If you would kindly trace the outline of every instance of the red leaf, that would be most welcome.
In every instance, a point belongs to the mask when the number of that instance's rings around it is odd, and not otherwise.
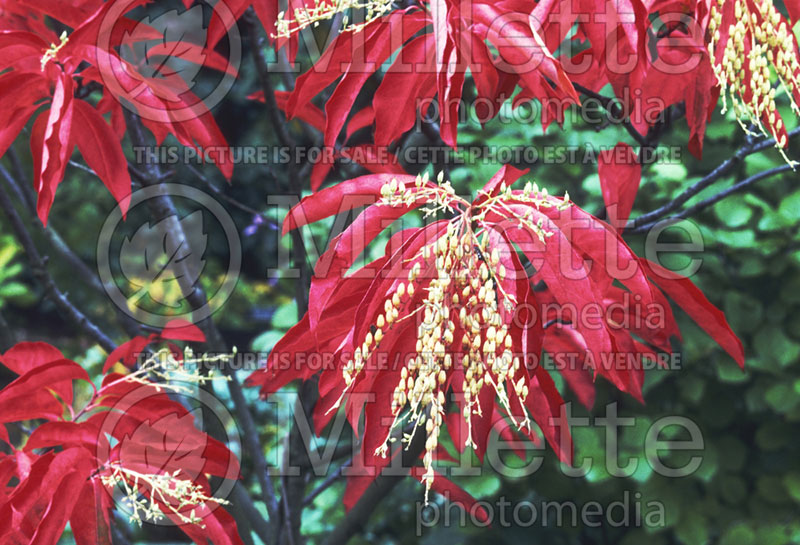
[[[357,132],[374,124],[376,120],[375,110],[370,106],[362,109],[353,115],[348,122],[345,134],[345,140],[349,140],[352,135]]]
[[[503,12],[498,5],[480,4],[475,7],[473,15],[480,25],[481,35],[496,47],[500,57],[505,63],[505,69],[519,75],[521,83],[537,96],[545,98],[553,94],[578,103],[579,98],[566,73],[547,48],[539,33],[530,25],[522,22],[527,20],[527,15],[521,17],[519,12]],[[545,81],[546,77],[555,87]],[[530,65],[535,62],[535,68]]]
[[[387,146],[409,129],[414,126],[420,106],[433,96],[436,91],[436,79],[434,75],[432,35],[428,34],[412,40],[403,50],[384,76],[373,100],[375,111],[381,113],[375,117],[375,144],[379,146]],[[412,75],[406,71],[411,64]],[[423,116],[428,112],[422,112]]]
[[[14,490],[9,496],[8,502],[0,507],[0,542],[7,543],[25,542],[30,543],[55,544],[63,530],[74,506],[78,499],[78,494],[72,493],[78,489],[94,469],[86,450],[82,448],[70,448],[58,453],[50,453],[37,459],[32,466],[29,474]]]
[[[124,217],[128,209],[131,192],[131,180],[127,166],[127,162],[118,139],[110,126],[94,108],[83,100],[75,100],[74,105],[74,118],[81,130],[73,131],[73,137],[78,149],[89,167],[93,169],[120,205]]]
[[[105,375],[116,363],[120,363],[129,368],[136,364],[136,359],[146,346],[153,342],[156,336],[152,334],[147,337],[138,336],[120,345],[114,350],[109,355],[106,360],[102,371]]]
[[[34,139],[39,135],[32,132],[31,148],[34,153],[39,153],[40,157],[34,176],[34,186],[38,194],[37,211],[39,217],[43,224],[47,225],[47,218],[54,199],[57,186],[62,181],[67,163],[74,147],[71,137],[71,133],[73,109],[73,82],[72,77],[61,72],[59,67],[59,73],[55,80],[55,90],[44,128],[42,143],[36,142],[34,147]],[[52,62],[47,68],[54,70]]]
[[[457,138],[458,114],[466,70],[461,66],[463,63],[462,50],[467,48],[468,39],[457,15],[456,10],[448,10],[444,0],[431,0],[431,11],[433,22],[433,34],[436,47],[436,64],[439,69],[437,76],[437,89],[439,100],[440,122],[440,132],[443,142],[451,147],[455,147]]]
[[[490,197],[495,196],[499,193],[503,184],[508,188],[520,178],[528,173],[530,169],[520,170],[510,165],[503,165],[499,171],[487,182],[481,190],[481,193],[474,203],[478,204]]]
[[[345,67],[350,65],[354,59],[364,55],[364,43],[386,24],[382,19],[373,22],[358,33],[347,32],[339,34],[327,48],[312,69],[298,77],[296,83],[287,103],[287,115],[291,118],[297,116],[300,109],[307,107],[315,97],[341,76]]]
[[[579,24],[588,37],[592,47],[592,56],[606,60],[602,65],[617,97],[620,97],[628,112],[632,106],[632,93],[625,91],[641,87],[647,65],[647,36],[646,27],[648,19],[648,12],[641,0],[579,0],[579,12],[584,16]]]
[[[379,66],[389,58],[397,44],[399,32],[401,41],[408,40],[425,25],[425,20],[421,17],[408,16],[404,18],[401,12],[393,12],[386,17],[386,24],[379,26],[375,33],[366,39],[365,55],[356,68],[349,68],[325,105],[326,119],[326,125],[324,133],[324,142],[326,146],[334,146],[357,96],[363,87],[366,81]],[[353,56],[358,59],[359,52],[354,52]],[[372,71],[364,67],[375,67]]]
[[[624,142],[620,142],[611,150],[601,152],[598,158],[598,170],[602,192],[608,215],[608,222],[619,231],[624,230],[634,202],[641,180],[641,165],[633,148]]]
[[[585,355],[588,350],[585,341],[572,325],[566,324],[555,324],[545,330],[544,347],[553,357],[559,371],[582,405],[589,409],[593,406],[595,399],[594,382],[590,370],[585,367]],[[565,355],[578,355],[577,358],[564,358]]]
[[[26,443],[24,449],[27,452],[40,448],[61,446],[62,447],[83,447],[93,454],[103,443],[106,448],[99,451],[109,451],[107,440],[93,421],[77,422],[64,421],[66,422],[47,422],[42,424],[35,429]]]
[[[380,191],[383,185],[396,178],[400,184],[414,184],[415,176],[388,174],[371,174],[343,182],[303,198],[300,202],[290,210],[283,224],[282,234],[286,235],[289,231],[351,209],[373,203],[380,195]]]
[[[49,44],[39,36],[32,32],[12,30],[0,30],[0,54],[3,58],[0,61],[0,68],[5,69],[15,65],[18,69],[25,61],[29,62],[32,61],[37,64],[41,62],[42,52],[47,49]],[[34,73],[21,73],[13,72],[18,76],[22,75],[29,78],[37,76],[41,78],[41,76]]]
[[[784,0],[784,3],[789,13],[790,20],[793,25],[800,21],[800,0]]]
[[[3,106],[0,110],[0,156],[4,155],[38,107],[36,103],[50,94],[47,80],[38,73],[28,73],[10,72],[0,76],[0,102]]]
[[[694,285],[690,279],[681,276],[653,262],[642,258],[641,263],[651,280],[657,285],[672,299],[732,357],[740,367],[744,367],[745,358],[742,343],[730,327],[723,313],[711,303],[699,289]]]
[[[309,307],[310,327],[314,331],[333,291],[341,279],[370,243],[393,222],[417,206],[404,206],[380,207],[370,206],[365,210],[339,235],[330,244],[328,250],[320,257],[316,266],[311,284],[309,298],[313,303]]]
[[[564,402],[558,391],[552,378],[543,367],[537,366],[535,373],[529,384],[530,392],[526,400],[526,406],[542,431],[546,439],[560,460],[567,464],[571,464],[573,457],[573,445],[568,422],[562,410]]]
[[[0,362],[16,374],[22,375],[35,368],[54,361],[65,359],[60,350],[44,342],[21,342],[12,347],[0,357]]]
[[[177,340],[191,342],[205,342],[205,335],[199,327],[183,319],[174,319],[166,324],[160,335],[161,339]]]
[[[298,113],[296,117],[312,126],[321,132],[325,132],[326,120],[325,113],[318,107],[312,104],[310,104]],[[275,93],[276,102],[279,108],[285,112],[286,110],[289,98],[289,93],[284,91],[279,91]],[[261,91],[261,99],[263,102],[263,91]]]
[[[476,521],[491,528],[491,520],[489,515],[485,508],[477,502],[478,501],[462,488],[457,485],[439,472],[435,472],[436,476],[432,486],[433,490],[445,498],[449,503],[457,505],[467,513],[475,517]],[[426,471],[421,467],[414,467],[412,471],[415,477],[421,479]],[[445,509],[450,509],[450,506],[446,506]]]
[[[208,68],[223,72],[233,77],[238,77],[237,68],[224,57],[212,49],[187,41],[173,42],[163,41],[163,36],[158,36],[162,41],[150,47],[146,52],[146,61],[157,66],[163,59],[176,58]],[[167,72],[162,75],[172,75]],[[145,40],[153,38],[144,37]]]
[[[72,405],[72,381],[79,379],[91,383],[88,375],[84,369],[76,363],[65,359],[48,363],[33,369],[24,374],[0,391],[0,421],[5,423],[40,418],[52,420],[60,419],[64,409],[52,392],[56,392],[66,405]]]
[[[212,114],[199,98],[186,89],[180,93],[155,79],[141,77],[133,66],[115,55],[89,44],[75,46],[74,54],[92,63],[92,67],[81,72],[82,77],[104,85],[108,78],[114,78],[115,87],[110,89],[118,99],[129,102],[139,111],[143,122],[155,135],[158,145],[171,132],[182,145],[203,151],[203,157],[208,156],[228,180],[233,174],[233,160],[232,153]]]
[[[93,478],[84,483],[82,487],[70,519],[70,525],[77,545],[111,545],[111,538],[109,522],[111,509],[110,495],[106,490],[100,479]]]

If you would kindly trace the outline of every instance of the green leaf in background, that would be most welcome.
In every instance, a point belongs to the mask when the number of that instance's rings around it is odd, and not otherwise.
[[[714,210],[720,221],[728,227],[733,228],[740,227],[748,223],[753,215],[753,211],[744,198],[740,196],[732,196],[719,202],[714,206]]]
[[[800,221],[800,191],[798,191],[783,199],[780,204],[778,210],[778,214],[789,222],[794,223]]]
[[[291,301],[278,307],[272,318],[272,327],[276,329],[288,330],[298,322],[298,310],[296,301],[292,300]]]
[[[765,399],[768,405],[774,410],[779,413],[786,413],[795,407],[800,401],[800,397],[794,389],[792,385],[784,382],[780,382],[768,389],[765,395]]]
[[[781,329],[772,325],[766,325],[759,330],[755,337],[754,342],[756,351],[760,357],[768,360],[766,368],[773,368],[773,362],[779,366],[784,367],[797,361],[800,356],[800,343],[794,342],[785,335]]]
[[[800,471],[792,471],[784,476],[783,483],[787,491],[794,501],[800,503]]]
[[[681,542],[687,545],[703,545],[707,543],[709,538],[707,529],[708,523],[704,516],[696,511],[689,511],[682,516],[676,527],[676,535]]]
[[[270,330],[261,334],[252,341],[252,349],[257,352],[269,352],[284,335],[284,331],[274,331]]]
[[[756,537],[754,531],[745,523],[739,523],[729,528],[720,539],[720,545],[755,545],[756,541]]]

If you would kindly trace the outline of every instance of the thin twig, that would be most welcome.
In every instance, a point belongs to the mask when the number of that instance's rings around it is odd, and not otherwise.
[[[16,337],[13,331],[1,313],[0,314],[0,353],[5,351],[16,343]]]
[[[627,233],[639,233],[645,231],[658,221],[679,209],[683,204],[730,172],[738,163],[746,157],[775,145],[774,139],[764,139],[750,142],[741,147],[735,154],[724,161],[705,177],[693,184],[682,193],[669,202],[657,209],[629,221],[626,228]],[[788,134],[790,139],[800,134],[800,128],[796,128]]]
[[[662,225],[676,222],[694,215],[720,201],[736,193],[740,192],[759,181],[779,174],[785,172],[792,170],[792,166],[788,164],[784,164],[765,171],[763,171],[735,184],[727,189],[700,202],[666,219],[662,220],[657,223]]]
[[[272,538],[272,534],[269,525],[264,519],[256,508],[250,495],[243,483],[238,481],[234,486],[232,500],[233,504],[237,509],[241,509],[253,530],[263,543],[267,544],[271,542]]]
[[[48,240],[51,249],[55,251],[67,264],[72,271],[85,282],[90,289],[103,298],[107,297],[108,293],[98,277],[97,272],[89,267],[84,260],[79,257],[52,225],[46,228],[40,222],[36,213],[35,195],[29,185],[19,183],[20,170],[15,168],[16,178],[12,176],[0,164],[0,172],[20,202],[22,202],[28,214],[34,219],[30,222],[38,235],[42,236]],[[118,319],[126,334],[131,337],[139,334],[140,328],[131,317],[115,306]]]
[[[397,484],[409,475],[393,471],[389,474],[385,473],[378,474],[361,496],[357,503],[348,511],[344,518],[324,540],[322,545],[344,545],[357,533],[361,531],[382,499],[386,497]],[[410,469],[419,457],[425,446],[425,433],[415,433],[410,444],[400,452],[401,460],[401,467]]]
[[[277,504],[274,488],[267,472],[267,463],[258,440],[257,429],[234,371],[225,365],[222,370],[229,378],[227,382],[237,418],[237,422],[243,429],[243,446],[254,461],[257,476],[262,489],[262,495],[270,517],[274,521],[278,521]],[[228,348],[212,318],[208,317],[197,324],[205,333],[208,346],[215,352],[227,352]],[[163,194],[147,200],[156,219],[177,218],[175,205],[169,195]],[[130,137],[135,146],[144,146],[146,142],[141,121],[136,115],[126,111],[126,120]],[[206,295],[200,286],[193,286],[187,299],[194,308],[202,308],[207,302]],[[184,244],[188,244],[188,240],[181,224],[176,220],[168,233],[177,240],[175,248]],[[148,177],[141,179],[144,186],[154,184],[150,179],[160,180],[162,176],[157,165],[145,165]]]
[[[284,471],[281,496],[285,518],[285,532],[281,532],[281,541],[293,545],[301,540],[300,529],[302,518],[302,502],[305,492],[305,473],[309,470],[302,461],[307,455],[307,446],[296,422],[291,429],[287,438],[287,454],[283,465],[301,467],[298,475],[287,476]],[[262,40],[259,36],[251,11],[244,19],[251,53],[260,85],[264,95],[264,103],[269,118],[281,145],[291,149],[296,148],[296,142],[290,131],[285,117],[278,107],[267,63],[261,47]],[[300,279],[295,285],[295,296],[299,314],[304,315],[308,309],[308,290],[310,283],[310,276],[305,249],[300,231],[295,229],[291,234],[294,251],[294,266],[299,272]],[[310,414],[317,397],[314,381],[301,384],[295,410],[296,418],[305,418],[307,422],[311,422]],[[288,163],[287,172],[289,192],[298,197],[302,196],[303,183],[298,174],[297,164],[293,160]],[[300,456],[300,462],[293,457]]]

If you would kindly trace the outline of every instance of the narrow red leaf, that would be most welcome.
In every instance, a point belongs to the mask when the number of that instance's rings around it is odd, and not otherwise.
[[[380,195],[380,191],[384,184],[394,179],[403,184],[414,184],[415,176],[388,174],[371,174],[340,183],[303,198],[300,202],[290,210],[284,222],[282,231],[284,235],[292,230],[351,209],[369,204],[373,204]]]
[[[146,346],[155,340],[155,334],[146,337],[138,336],[120,345],[109,354],[104,364],[102,372],[105,374],[117,363],[121,363],[125,366],[130,368],[136,363],[136,359]]]
[[[38,73],[28,73],[10,72],[0,76],[0,102],[3,106],[0,110],[0,157],[4,155],[38,107],[36,103],[50,94],[47,80]]]
[[[638,160],[638,156],[631,146],[623,142],[619,142],[613,149],[601,152],[598,158],[598,170],[602,192],[608,216],[608,222],[620,231],[624,230],[634,202],[641,180],[641,165]]]
[[[110,502],[111,497],[99,479],[93,478],[85,482],[81,489],[74,509],[70,518],[70,525],[77,545],[111,545],[111,537],[109,524],[111,507]]]
[[[83,100],[75,100],[73,113],[74,118],[81,130],[73,131],[73,137],[78,149],[88,165],[100,178],[119,204],[124,217],[129,206],[131,191],[131,180],[127,165],[127,161],[120,145],[119,140],[111,127],[99,113],[93,107]]]
[[[61,72],[55,78],[55,88],[52,101],[44,127],[43,139],[40,146],[39,142],[34,143],[33,138],[39,135],[32,133],[32,139],[31,143],[32,151],[38,151],[40,156],[34,176],[34,186],[38,196],[37,205],[37,212],[42,223],[46,225],[48,215],[54,199],[57,186],[62,181],[66,167],[74,146],[71,136],[73,109],[73,82],[72,77]],[[46,68],[55,70],[52,63]]]
[[[657,285],[672,299],[732,357],[740,367],[744,367],[745,358],[742,342],[732,330],[723,313],[711,303],[690,279],[681,276],[653,262],[642,259],[642,264],[651,280]]]

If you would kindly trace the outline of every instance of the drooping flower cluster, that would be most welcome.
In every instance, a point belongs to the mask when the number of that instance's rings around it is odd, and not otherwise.
[[[749,134],[751,130],[749,125],[754,125],[759,133],[774,138],[786,161],[791,163],[783,150],[787,144],[786,130],[775,100],[778,93],[784,92],[789,99],[793,113],[800,116],[800,65],[797,42],[790,25],[778,11],[771,0],[712,0],[709,22],[710,41],[708,46],[710,58],[718,82],[722,89],[723,111],[727,108],[728,99],[741,127]]]
[[[449,221],[443,235],[433,242],[424,246],[411,258],[407,284],[401,281],[385,300],[384,313],[377,316],[375,334],[368,333],[361,354],[356,348],[356,359],[345,366],[343,376],[346,385],[354,381],[353,371],[359,372],[372,351],[378,348],[386,327],[391,328],[394,322],[419,315],[414,351],[417,355],[400,368],[400,378],[393,392],[392,413],[394,420],[386,440],[375,452],[387,457],[392,430],[406,418],[414,425],[403,441],[409,443],[419,425],[424,423],[426,435],[424,458],[426,495],[434,480],[433,463],[446,407],[445,396],[453,363],[459,366],[464,375],[455,387],[464,395],[463,416],[467,433],[466,444],[476,448],[472,435],[472,414],[482,415],[481,390],[488,388],[517,427],[530,426],[528,415],[516,420],[508,394],[513,391],[523,408],[529,392],[526,377],[514,375],[520,370],[520,358],[512,353],[513,341],[509,332],[510,320],[502,312],[513,313],[518,303],[515,296],[504,291],[503,285],[507,272],[500,260],[499,248],[489,243],[489,225],[484,223],[489,213],[503,213],[500,203],[506,200],[516,200],[536,207],[553,205],[529,183],[524,192],[514,195],[504,184],[499,194],[473,206],[456,198],[451,186],[440,173],[438,186],[430,186],[426,176],[417,176],[413,188],[402,189],[395,178],[383,185],[378,206],[410,206],[420,198],[429,200],[426,216],[441,211],[453,212],[453,205],[464,207]],[[423,273],[431,278],[419,303],[414,298],[414,286]],[[544,231],[540,225],[527,225],[542,242],[553,233]],[[569,200],[565,200],[556,206],[562,210],[569,206]],[[504,301],[504,309],[499,308],[498,300]]]
[[[170,516],[180,523],[197,525],[204,528],[203,519],[197,515],[197,509],[192,507],[213,503],[226,505],[230,503],[226,500],[209,495],[203,486],[183,477],[178,469],[169,474],[144,474],[117,464],[110,464],[103,469],[107,472],[101,478],[103,485],[110,489],[120,488],[123,492],[125,506],[129,511],[129,522],[133,522],[141,526],[144,521],[159,522],[166,517],[163,506],[169,511]],[[184,512],[187,506],[191,507],[189,513]]]
[[[663,320],[633,324],[625,318],[632,308],[612,310],[625,293],[642,303],[637,311],[651,316],[663,312],[666,301],[656,284],[687,309],[737,361],[743,361],[741,345],[718,313],[686,279],[671,277],[656,265],[636,258],[616,231],[563,198],[553,197],[529,181],[521,191],[510,188],[524,173],[506,165],[484,187],[472,203],[460,197],[440,174],[436,183],[425,176],[379,174],[353,179],[307,197],[288,214],[283,232],[353,208],[370,196],[372,202],[321,256],[312,281],[309,312],[275,347],[264,368],[250,377],[250,385],[260,385],[265,396],[295,379],[310,379],[319,368],[306,365],[308,353],[332,356],[336,370],[325,367],[319,378],[320,397],[313,419],[319,432],[342,405],[354,429],[360,429],[360,414],[365,416],[360,458],[376,473],[398,454],[397,441],[407,451],[422,433],[418,476],[428,490],[450,485],[434,468],[444,454],[440,439],[446,429],[460,451],[469,446],[483,457],[491,427],[505,419],[520,433],[536,441],[535,423],[563,461],[570,459],[571,449],[561,408],[563,401],[549,374],[538,362],[542,350],[585,354],[585,367],[561,370],[568,384],[582,395],[599,374],[641,400],[642,359],[670,349],[669,337],[678,333],[670,311]],[[406,228],[390,236],[384,256],[350,273],[361,252],[391,223],[415,209],[438,219],[418,228]],[[344,502],[350,507],[366,483],[353,478]],[[580,309],[595,307],[603,318],[598,325],[584,320]],[[614,354],[638,356],[633,365],[617,365]],[[553,313],[541,309],[550,303],[566,311]],[[363,396],[378,396],[368,404]]]

